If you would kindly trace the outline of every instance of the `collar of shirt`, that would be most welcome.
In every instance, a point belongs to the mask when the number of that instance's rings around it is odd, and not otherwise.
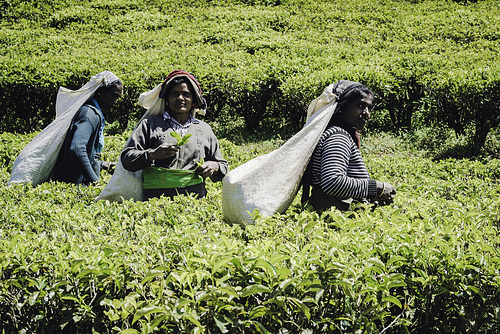
[[[199,122],[191,113],[188,118],[188,119],[184,125],[181,124],[171,116],[168,112],[169,111],[165,111],[163,115],[163,119],[169,123],[173,130],[177,132],[182,136],[186,134],[188,129],[191,124],[198,124]]]
[[[99,138],[97,148],[98,153],[100,153],[102,150],[104,146],[104,135],[105,119],[103,114],[98,103],[95,99],[96,98],[92,98],[92,102],[93,102],[95,106],[98,110],[100,114],[101,120],[101,125],[99,131]]]

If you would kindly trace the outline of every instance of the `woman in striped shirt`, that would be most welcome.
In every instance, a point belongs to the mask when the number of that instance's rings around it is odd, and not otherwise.
[[[333,86],[333,91],[337,97],[337,107],[327,127],[316,146],[311,162],[312,170],[310,181],[312,192],[308,202],[317,210],[335,207],[341,210],[348,210],[352,201],[371,203],[376,203],[380,205],[386,205],[392,203],[396,192],[395,188],[387,183],[371,179],[360,153],[359,133],[368,121],[370,117],[370,110],[373,104],[373,94],[370,89],[356,82],[342,80]]]

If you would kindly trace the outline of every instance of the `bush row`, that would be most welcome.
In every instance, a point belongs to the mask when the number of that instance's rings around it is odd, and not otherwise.
[[[3,47],[0,56],[0,87],[4,93],[0,99],[0,131],[28,132],[42,128],[52,120],[55,95],[59,86],[76,89],[101,70],[112,70],[125,81],[126,93],[120,104],[109,116],[125,129],[129,121],[134,122],[143,112],[135,104],[138,94],[155,86],[174,68],[185,68],[198,77],[210,103],[209,120],[229,121],[235,116],[243,117],[248,129],[257,129],[265,120],[297,129],[303,124],[306,106],[329,84],[340,79],[358,80],[372,88],[377,94],[377,107],[371,127],[386,130],[421,127],[431,124],[448,126],[460,133],[469,133],[472,142],[482,145],[490,129],[498,125],[500,111],[498,53],[500,7],[496,1],[484,1],[468,5],[439,1],[402,2],[398,1],[351,1],[346,3],[287,1],[278,2],[260,1],[198,1],[187,7],[168,1],[95,1],[72,3],[63,0],[43,1],[31,0],[28,6],[26,2],[11,1],[3,3],[0,42]]]
[[[80,187],[58,183],[46,183],[34,188],[30,186],[5,186],[13,158],[32,136],[0,135],[0,156],[2,160],[0,179],[0,300],[0,331],[7,333],[274,333],[491,333],[499,331],[498,308],[500,299],[499,242],[500,202],[498,198],[499,160],[493,159],[488,162],[445,160],[436,163],[400,148],[403,144],[389,135],[364,137],[362,148],[366,162],[374,178],[390,182],[398,188],[394,206],[344,213],[333,210],[318,214],[295,202],[286,213],[264,219],[255,214],[255,224],[245,227],[227,225],[222,221],[220,184],[208,183],[209,196],[201,201],[186,197],[169,200],[163,198],[144,202],[107,203],[93,201],[111,176],[104,173],[101,185]],[[238,145],[228,140],[221,140],[221,148],[233,167],[276,148],[281,141]],[[124,137],[107,137],[107,159],[118,159]]]

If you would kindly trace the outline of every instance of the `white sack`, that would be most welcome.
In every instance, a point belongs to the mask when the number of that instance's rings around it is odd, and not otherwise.
[[[317,144],[336,108],[336,95],[332,94],[332,84],[325,89],[324,93],[310,104],[308,114],[309,118],[304,128],[291,138],[278,149],[267,154],[253,159],[229,172],[224,179],[222,193],[222,206],[224,218],[228,223],[252,223],[250,215],[256,208],[263,217],[285,212],[294,199],[300,186],[302,177]]]
[[[75,91],[60,87],[56,99],[56,119],[38,134],[23,150],[16,159],[13,165],[9,184],[18,183],[30,183],[36,185],[48,181],[51,172],[55,165],[67,132],[75,115],[80,108],[95,92],[100,87],[119,79],[112,72],[104,71],[91,78],[91,80],[78,90]]]
[[[119,202],[131,199],[137,201],[142,201],[143,196],[142,189],[142,169],[135,172],[128,171],[123,166],[119,157],[113,175],[108,184],[98,196],[95,200],[105,200]],[[159,97],[160,91],[161,93],[162,84],[158,84],[153,90],[143,93],[139,97],[138,104],[147,109],[138,124],[146,117],[163,113],[165,109],[165,100]],[[129,138],[124,147],[128,145],[130,138]]]

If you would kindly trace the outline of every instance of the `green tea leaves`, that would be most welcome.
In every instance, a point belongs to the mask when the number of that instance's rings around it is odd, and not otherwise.
[[[203,333],[213,330],[230,333],[279,333],[286,325],[290,333],[356,332],[427,332],[426,324],[419,321],[432,313],[435,332],[455,332],[485,323],[477,332],[498,332],[496,320],[500,282],[499,232],[500,206],[498,183],[498,158],[487,162],[455,160],[437,161],[395,150],[389,155],[374,153],[365,155],[367,165],[377,179],[391,180],[399,189],[395,205],[372,210],[360,209],[354,214],[331,210],[318,213],[301,206],[299,195],[286,213],[265,218],[254,210],[255,224],[242,227],[222,222],[220,183],[206,182],[211,195],[201,200],[186,196],[170,199],[158,198],[145,202],[113,203],[93,200],[105,185],[81,187],[55,182],[47,182],[36,187],[0,185],[0,222],[0,308],[14,312],[0,314],[8,332],[48,332],[47,327],[70,326],[81,333],[98,324],[101,332],[142,333],[158,332]],[[237,145],[224,138],[220,145],[236,167],[254,156],[267,153],[283,142],[265,142]],[[123,140],[110,139],[107,153],[115,160],[121,152]],[[65,320],[47,318],[49,314],[65,314]],[[19,152],[21,147],[7,143],[5,148]],[[8,175],[5,171],[1,176],[5,182]],[[478,304],[485,312],[477,312]]]
[[[174,137],[177,141],[176,145],[179,146],[185,145],[188,141],[192,134],[187,134],[183,136],[182,136],[178,133],[174,131],[171,131],[170,134],[173,138]]]
[[[202,166],[204,162],[204,158],[202,157],[199,158],[201,159],[197,162],[197,166],[198,168]]]

